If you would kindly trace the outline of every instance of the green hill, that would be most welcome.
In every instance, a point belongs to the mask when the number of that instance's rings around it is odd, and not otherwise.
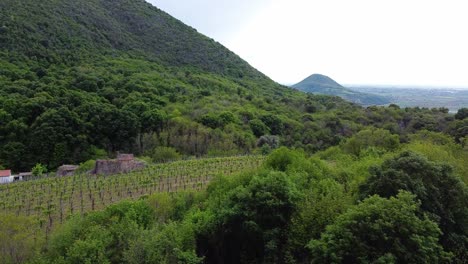
[[[76,1],[66,0],[55,1],[49,0],[44,1],[24,0],[19,1],[5,0],[0,3],[1,20],[0,29],[0,43],[3,51],[53,63],[65,63],[69,65],[76,64],[76,59],[87,58],[93,59],[96,54],[118,56],[127,53],[171,66],[189,66],[212,72],[234,76],[263,76],[234,54],[215,41],[200,34],[191,28],[148,3],[144,1],[116,0],[118,1],[102,0]]]
[[[338,96],[344,99],[358,104],[365,105],[385,105],[391,102],[385,97],[372,94],[357,92],[350,89],[346,88],[339,84],[335,81],[327,76],[319,74],[313,74],[302,81],[292,86],[292,87],[309,93],[329,95]]]
[[[28,170],[39,161],[52,169],[64,163],[76,163],[121,151],[151,156],[154,147],[167,146],[186,156],[221,155],[249,153],[257,147],[257,139],[264,135],[274,135],[285,139],[282,144],[293,144],[296,140],[291,135],[300,131],[297,125],[306,106],[312,103],[312,99],[272,81],[223,46],[146,2],[138,0],[46,0],[42,1],[22,0],[5,0],[0,3],[0,166],[18,171]],[[317,111],[328,102],[348,107],[346,103],[330,98],[321,98],[322,103],[313,102]]]
[[[395,134],[413,130],[408,113],[396,109],[393,119],[380,118],[386,109],[367,110],[335,97],[306,94],[275,83],[223,46],[144,1],[138,0],[2,0],[0,4],[0,167],[27,172],[37,163],[42,163],[52,170],[63,164],[75,164],[105,156],[112,156],[118,151],[153,157],[177,152],[183,156],[212,156],[267,152],[279,145],[301,148],[311,153],[335,145],[366,126],[373,125],[392,127]],[[417,128],[441,131],[449,120],[444,118],[448,113],[426,111],[429,119],[444,119],[438,127],[430,127],[430,122]]]
[[[94,159],[113,156],[118,152],[133,153],[148,164],[145,170],[112,176],[88,175],[35,177],[30,180],[0,185],[0,241],[1,263],[304,263],[350,262],[445,263],[452,254],[454,264],[466,261],[466,186],[460,181],[468,179],[466,144],[468,118],[461,111],[455,116],[443,108],[401,108],[396,105],[363,107],[334,96],[309,94],[275,83],[224,47],[142,0],[1,0],[0,5],[0,169],[12,169],[14,173],[29,170],[39,162],[52,172],[61,164],[80,164],[79,171],[87,171],[93,167]],[[195,157],[206,157],[161,164],[155,162]],[[338,84],[324,78],[320,81],[331,89]]]

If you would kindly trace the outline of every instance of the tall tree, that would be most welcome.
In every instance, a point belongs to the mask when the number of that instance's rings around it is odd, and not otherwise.
[[[313,260],[312,263],[436,263],[448,261],[450,255],[444,251],[438,240],[441,232],[436,223],[424,216],[418,216],[419,204],[414,201],[414,196],[407,192],[403,192],[389,199],[373,196],[365,200],[339,217],[334,224],[330,225],[318,240],[312,240],[308,246],[311,250]]]
[[[404,190],[412,192],[421,203],[421,209],[429,214],[430,218],[438,223],[443,233],[442,239],[442,243],[446,249],[455,253],[458,260],[468,259],[465,250],[468,246],[468,190],[466,186],[458,177],[453,174],[452,169],[448,165],[430,162],[424,157],[413,152],[405,151],[394,158],[387,160],[381,167],[373,169],[369,178],[360,188],[362,198],[372,195],[377,194],[383,197],[389,197],[397,195],[400,190]]]

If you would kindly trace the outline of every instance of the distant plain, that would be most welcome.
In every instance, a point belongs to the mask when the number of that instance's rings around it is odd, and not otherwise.
[[[397,104],[401,107],[415,107],[438,108],[444,107],[449,109],[450,112],[457,112],[459,108],[468,107],[468,90],[455,88],[434,88],[412,87],[391,87],[377,86],[348,86],[346,87],[356,91],[384,96],[388,98],[393,104]]]

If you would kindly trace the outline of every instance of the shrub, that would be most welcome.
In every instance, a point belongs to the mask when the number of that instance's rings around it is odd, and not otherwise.
[[[468,245],[468,224],[466,220],[468,217],[468,191],[465,184],[457,177],[453,173],[451,167],[443,163],[435,163],[428,161],[425,157],[409,151],[405,151],[396,157],[384,162],[381,167],[373,168],[370,176],[367,180],[360,188],[361,198],[376,194],[385,197],[395,196],[401,190],[411,191],[421,203],[421,209],[428,213],[431,218],[438,223],[443,233],[441,241],[445,248],[457,254],[458,259],[467,258],[465,249]]]
[[[399,145],[399,135],[392,135],[389,131],[382,129],[367,129],[361,131],[348,140],[343,145],[343,149],[347,152],[354,155],[359,156],[363,150],[365,150],[370,147],[375,147],[380,148],[386,151],[392,151],[398,149]]]
[[[157,163],[160,162],[166,162],[173,161],[177,160],[181,158],[180,154],[174,148],[168,147],[157,147],[153,149],[149,155],[151,157],[152,161]]]
[[[441,232],[436,223],[424,216],[419,218],[418,214],[419,204],[414,201],[415,197],[407,192],[403,192],[389,199],[373,196],[365,200],[339,217],[335,223],[327,227],[326,232],[322,234],[321,239],[311,241],[308,246],[311,250],[314,263],[436,263],[448,261],[450,255],[444,251],[438,240]]]
[[[94,169],[95,168],[96,160],[89,160],[85,162],[84,162],[79,165],[79,167],[76,172],[79,173],[85,173]]]
[[[35,176],[42,176],[45,172],[46,174],[47,170],[46,166],[41,164],[42,163],[37,163],[32,169],[32,174]]]

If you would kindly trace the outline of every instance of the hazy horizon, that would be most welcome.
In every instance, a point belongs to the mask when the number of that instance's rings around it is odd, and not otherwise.
[[[314,1],[298,0],[287,1],[265,0],[252,1],[202,0],[197,1],[181,0],[176,2],[168,0],[147,0],[202,33],[216,40],[240,56],[253,66],[277,82],[284,84],[295,84],[313,73],[325,74],[343,85],[388,86],[396,86],[468,89],[468,76],[465,71],[468,67],[468,36],[462,32],[468,23],[468,17],[464,15],[464,2],[460,0],[441,1],[425,0],[380,2],[369,0],[348,1],[344,0],[318,0]]]
[[[348,88],[357,87],[370,88],[368,87],[383,88],[408,89],[437,89],[458,90],[468,90],[468,86],[464,87],[465,86],[439,86],[423,85],[419,85],[397,84],[380,84],[378,83],[374,84],[370,83],[366,84],[354,83],[341,83],[337,81],[339,84],[343,86]],[[303,78],[303,79],[295,83],[279,83],[286,86],[292,86],[306,78]],[[333,79],[333,77],[326,74],[318,73],[315,74],[320,74],[325,75]]]

